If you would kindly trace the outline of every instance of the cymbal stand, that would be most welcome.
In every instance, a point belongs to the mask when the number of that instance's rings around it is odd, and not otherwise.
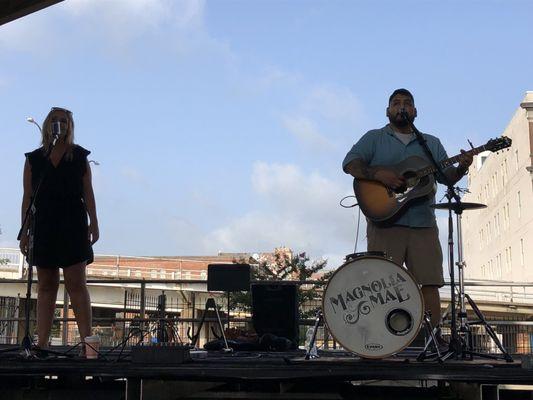
[[[458,268],[458,302],[459,308],[458,315],[459,323],[458,332],[462,337],[462,348],[461,355],[463,359],[467,358],[471,360],[476,356],[493,359],[503,359],[509,362],[513,362],[513,359],[503,346],[493,329],[487,321],[479,308],[471,297],[465,292],[464,285],[464,268],[467,266],[463,259],[462,238],[461,220],[462,214],[462,210],[456,214],[456,219],[458,243],[458,260],[456,264]],[[467,315],[465,298],[468,303],[476,315],[478,319],[471,324],[479,324],[484,326],[485,330],[494,343],[503,355],[495,355],[476,352],[473,349],[473,339],[471,327]]]
[[[424,314],[423,322],[426,333],[429,338],[425,345],[423,350],[417,357],[417,361],[422,361],[427,358],[431,358],[436,357],[437,362],[441,362],[447,358],[448,358],[450,353],[442,354],[438,346],[438,345],[435,333],[436,330],[432,327],[430,316],[431,315],[430,311],[425,311]],[[435,351],[434,353],[427,354],[432,344]]]

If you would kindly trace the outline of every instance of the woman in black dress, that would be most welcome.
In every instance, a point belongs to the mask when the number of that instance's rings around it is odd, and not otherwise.
[[[22,206],[22,214],[23,218],[39,183],[43,179],[35,203],[36,209],[34,235],[33,262],[37,269],[38,279],[37,321],[38,347],[47,348],[50,332],[53,320],[59,282],[59,268],[63,268],[63,276],[76,318],[81,340],[91,335],[92,318],[90,298],[86,283],[86,265],[93,261],[92,245],[99,239],[99,232],[90,166],[86,157],[90,152],[74,143],[74,123],[71,112],[62,108],[52,108],[42,125],[42,147],[26,154],[23,179],[24,191]],[[28,231],[26,226],[21,237],[20,248],[23,254],[28,255]],[[60,127],[60,133],[54,147],[53,124]]]

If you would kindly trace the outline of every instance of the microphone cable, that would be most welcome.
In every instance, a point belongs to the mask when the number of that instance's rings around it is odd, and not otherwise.
[[[360,225],[361,215],[361,210],[359,206],[358,209],[356,227],[356,231],[354,249],[354,254],[357,253],[358,242],[359,236]],[[346,200],[350,198],[356,199],[357,198],[353,195],[349,195],[344,197],[339,201],[339,205],[344,208],[352,208],[358,206],[358,203],[356,203],[349,205],[344,204],[345,200]],[[354,214],[354,218],[355,220],[355,216]]]

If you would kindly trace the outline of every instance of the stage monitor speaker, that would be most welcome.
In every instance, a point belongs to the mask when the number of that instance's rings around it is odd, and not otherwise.
[[[260,336],[271,333],[276,336],[284,337],[292,341],[295,348],[298,344],[299,340],[299,331],[298,322],[299,318],[297,285],[293,284],[286,284],[259,283],[251,285],[252,297],[252,319],[255,331]]]
[[[250,290],[250,264],[209,264],[208,268],[207,291],[224,291],[228,292],[241,291],[246,291]]]

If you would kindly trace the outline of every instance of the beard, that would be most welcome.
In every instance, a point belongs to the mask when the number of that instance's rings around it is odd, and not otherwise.
[[[398,127],[405,127],[409,125],[409,123],[413,121],[415,119],[410,116],[409,117],[409,121],[410,122],[406,121],[399,113],[394,116],[389,115],[389,119],[390,123]]]

